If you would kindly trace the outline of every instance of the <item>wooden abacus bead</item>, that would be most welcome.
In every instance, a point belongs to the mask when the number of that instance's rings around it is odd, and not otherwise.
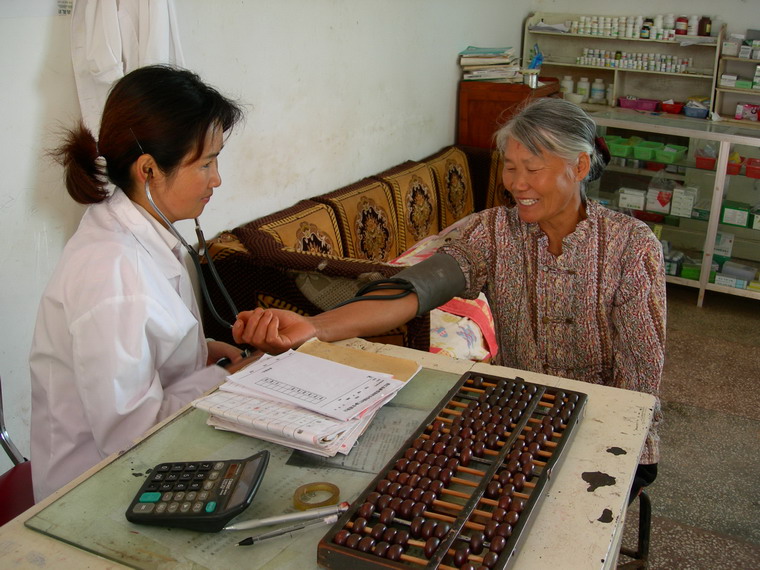
[[[375,504],[368,501],[362,504],[357,510],[358,516],[368,520],[375,511]]]
[[[512,482],[514,486],[516,491],[522,491],[525,485],[527,478],[522,472],[518,472],[513,475]]]
[[[466,447],[462,449],[459,455],[460,463],[463,466],[468,466],[472,459],[473,451],[471,447]]]
[[[497,480],[491,480],[488,484],[484,493],[486,497],[493,499],[499,496],[501,492],[501,483]]]
[[[370,530],[369,535],[373,538],[377,540],[381,540],[385,531],[388,527],[382,523],[376,523]]]
[[[482,565],[489,569],[494,567],[497,563],[498,559],[498,554],[490,551],[483,556]]]
[[[403,546],[406,546],[408,542],[410,537],[410,532],[406,529],[398,529],[393,539],[393,543]]]
[[[386,556],[384,556],[390,560],[399,561],[404,552],[404,549],[401,545],[397,544],[393,544],[386,550]]]
[[[424,548],[425,557],[429,559],[434,555],[441,541],[436,537],[434,536],[427,539],[425,543]]]
[[[352,521],[352,529],[354,533],[362,534],[364,530],[368,523],[367,519],[363,517],[358,517]]]
[[[376,556],[381,557],[386,557],[387,552],[390,545],[388,542],[382,541],[377,543],[376,542],[373,552]]]
[[[420,530],[420,537],[426,540],[433,536],[434,536],[435,532],[438,522],[432,519],[428,519],[424,521]]]
[[[389,508],[383,508],[379,515],[379,521],[387,525],[392,523],[396,513],[393,509]]]
[[[340,545],[345,545],[346,539],[350,536],[351,532],[346,529],[341,529],[334,535],[333,540],[334,543]]]
[[[385,492],[393,497],[397,496],[399,491],[402,487],[402,485],[396,481],[397,482],[392,482],[387,488]]]
[[[485,438],[488,436],[484,435],[482,440],[477,440],[471,448],[474,456],[478,458],[482,458],[485,454],[486,447]],[[485,431],[480,432],[485,434]]]
[[[511,503],[510,507],[512,511],[514,511],[519,514],[523,512],[525,507],[525,499],[518,497],[511,498]]]
[[[381,511],[385,508],[387,508],[393,498],[390,494],[382,494],[378,499],[375,504],[376,508],[376,511]]]
[[[456,567],[460,567],[467,562],[469,557],[470,551],[467,546],[462,546],[464,547],[457,548],[453,556],[453,562]]]
[[[392,509],[393,511],[398,512],[399,509],[402,503],[403,503],[403,499],[397,496],[394,496],[391,500],[388,505],[388,508]]]
[[[421,530],[423,525],[426,521],[425,517],[419,516],[415,516],[411,521],[409,526],[409,530],[412,537],[417,538],[421,537]]]
[[[355,549],[359,542],[363,537],[363,536],[357,533],[351,533],[346,539],[343,545],[349,548]]]
[[[502,494],[497,501],[497,507],[505,510],[509,510],[512,504],[513,500],[511,496],[507,494]]]
[[[382,536],[382,540],[390,544],[394,543],[395,536],[397,535],[398,529],[394,527],[387,527],[384,532]],[[383,523],[378,523],[381,524]]]
[[[410,499],[405,499],[401,504],[398,510],[399,515],[403,518],[407,519],[411,518],[413,506],[417,503]]]
[[[505,515],[503,520],[498,522],[505,522],[513,526],[516,524],[519,519],[519,514],[513,510],[509,510]]]
[[[451,531],[451,526],[448,522],[444,521],[439,521],[434,531],[434,536],[442,541],[446,535]]]
[[[412,508],[411,512],[411,516],[415,517],[420,516],[426,512],[428,505],[421,501],[417,501]]]
[[[507,542],[506,538],[502,536],[496,535],[491,540],[489,544],[489,551],[495,553],[500,554],[506,546]]]
[[[469,547],[470,551],[474,554],[480,554],[483,549],[485,540],[485,536],[483,532],[479,531],[474,531],[470,534],[469,541]]]
[[[391,484],[391,481],[385,478],[382,479],[377,482],[376,487],[376,491],[382,494],[385,494],[387,489]]]
[[[432,432],[433,431],[440,431],[442,432],[446,427],[446,423],[441,420],[437,420],[432,423],[430,427]]]
[[[358,551],[367,553],[372,551],[375,544],[375,540],[370,536],[363,536],[360,540],[356,547]]]
[[[468,562],[460,566],[460,570],[478,570],[478,566],[471,562]]]

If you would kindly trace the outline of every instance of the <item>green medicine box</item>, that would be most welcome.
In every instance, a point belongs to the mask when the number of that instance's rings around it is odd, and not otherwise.
[[[746,203],[731,200],[727,200],[722,203],[720,223],[740,227],[748,227],[750,222],[750,205]]]

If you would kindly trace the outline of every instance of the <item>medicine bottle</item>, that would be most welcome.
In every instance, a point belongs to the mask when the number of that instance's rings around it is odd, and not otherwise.
[[[577,84],[576,93],[583,96],[582,103],[588,102],[590,93],[590,85],[589,81],[587,77],[581,77]]]
[[[566,75],[560,83],[560,93],[574,93],[574,81],[571,75]]]
[[[675,35],[686,35],[688,28],[688,19],[685,15],[681,15],[676,18],[675,23]]]
[[[697,15],[693,15],[689,17],[687,27],[687,35],[698,36],[699,18]]]
[[[595,103],[603,103],[605,96],[605,85],[602,78],[596,78],[590,88],[590,100]]]
[[[702,16],[699,21],[698,28],[698,36],[711,36],[711,21],[710,17],[706,16]]]

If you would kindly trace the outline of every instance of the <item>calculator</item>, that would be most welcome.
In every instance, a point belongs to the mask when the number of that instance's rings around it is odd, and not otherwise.
[[[222,530],[227,523],[250,505],[264,476],[269,459],[269,451],[263,450],[245,459],[161,463],[151,470],[126,511],[126,518],[131,522],[139,524],[182,528],[205,532],[216,532]]]

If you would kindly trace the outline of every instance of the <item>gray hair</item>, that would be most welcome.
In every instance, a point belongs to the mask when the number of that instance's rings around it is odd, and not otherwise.
[[[596,125],[589,115],[578,106],[564,99],[548,98],[538,98],[529,102],[495,133],[495,139],[498,150],[503,154],[509,139],[513,139],[538,157],[545,152],[558,156],[568,162],[569,168],[576,164],[578,155],[583,152],[589,155],[591,167],[587,176],[581,183],[581,194],[585,199],[585,190],[587,183],[600,177],[606,165],[606,160],[595,145],[596,133]]]

